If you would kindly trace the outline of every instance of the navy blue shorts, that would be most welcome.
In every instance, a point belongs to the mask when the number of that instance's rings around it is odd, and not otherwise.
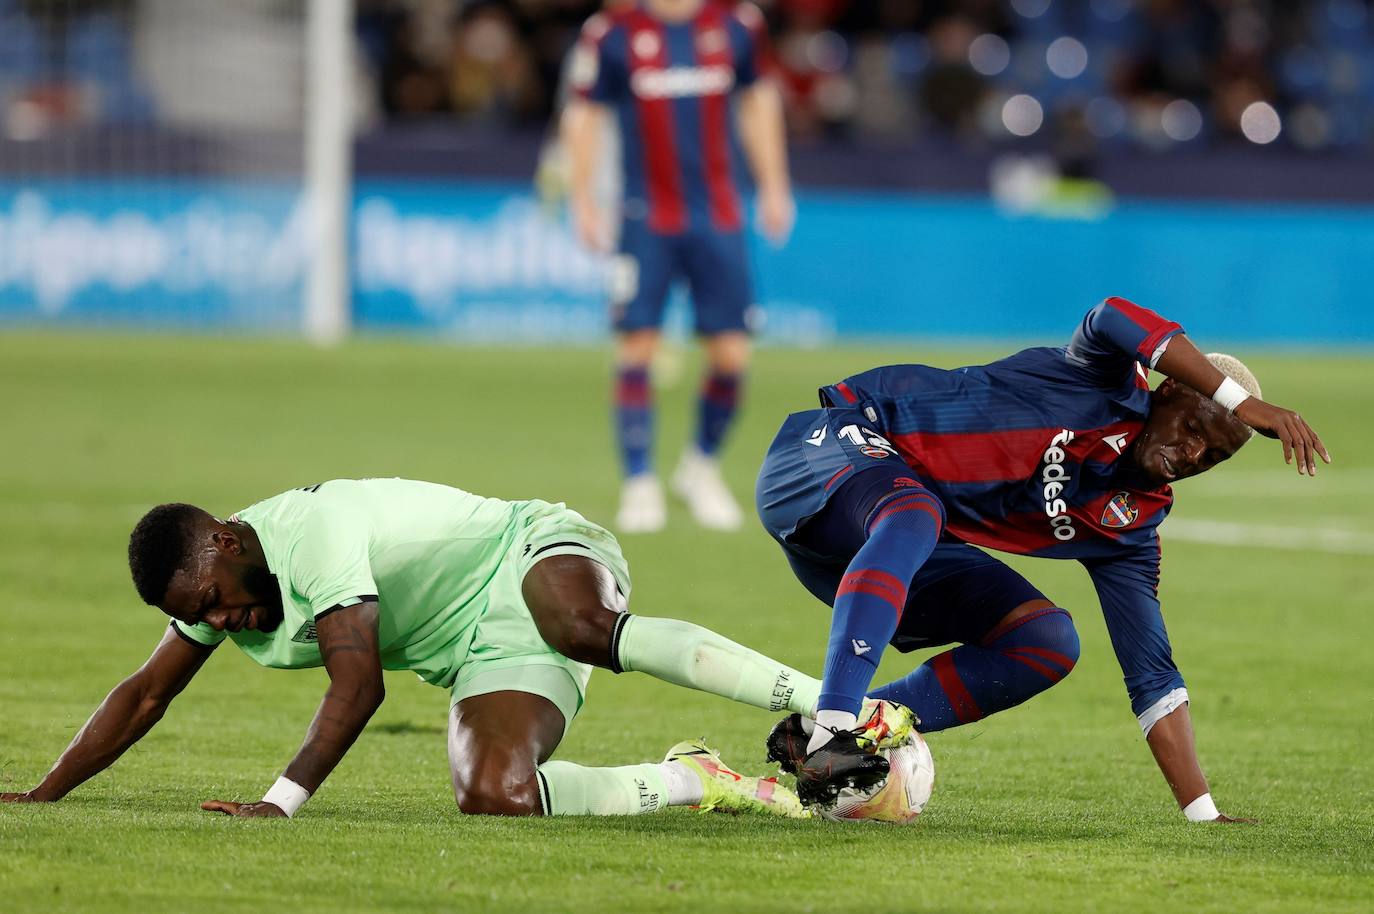
[[[642,220],[625,220],[622,226],[620,250],[611,284],[612,316],[614,329],[621,332],[660,327],[671,286],[675,280],[685,279],[689,288],[698,335],[708,336],[731,331],[750,331],[752,298],[745,233],[696,230],[672,236],[651,231]]]
[[[839,407],[796,413],[787,418],[764,459],[756,489],[757,508],[765,529],[779,542],[796,576],[815,597],[832,606],[836,591],[856,548],[836,550],[808,536],[808,530],[831,526],[824,514],[833,500],[839,508],[850,489],[874,490],[873,480],[885,475],[896,485],[919,485],[912,472],[857,408]],[[966,543],[944,538],[912,580],[903,614],[891,644],[901,652],[950,643],[978,643],[1008,612],[1027,601],[1045,598],[1041,592],[1003,562]]]
[[[764,527],[776,539],[785,542],[804,520],[819,512],[845,479],[867,469],[888,466],[910,472],[889,442],[872,428],[872,424],[860,410],[850,407],[834,407],[794,413],[786,419],[765,456],[756,485],[757,510]]]

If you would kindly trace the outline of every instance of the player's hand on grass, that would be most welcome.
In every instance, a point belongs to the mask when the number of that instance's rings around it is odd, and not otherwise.
[[[1330,465],[1331,459],[1329,453],[1315,432],[1298,413],[1274,405],[1250,396],[1235,408],[1235,416],[1264,436],[1280,440],[1283,446],[1285,463],[1291,463],[1297,457],[1297,469],[1300,474],[1315,475],[1317,455]]]
[[[36,791],[28,791],[24,792],[6,792],[0,793],[0,802],[9,803],[29,803],[52,802],[52,800],[36,795]]]
[[[1212,821],[1216,823],[1229,824],[1243,824],[1252,825],[1259,824],[1259,820],[1254,818],[1234,817],[1221,813]]]
[[[202,803],[201,808],[206,811],[219,812],[232,816],[241,817],[287,817],[285,812],[274,803],[262,801],[251,803],[242,803],[215,800]]]

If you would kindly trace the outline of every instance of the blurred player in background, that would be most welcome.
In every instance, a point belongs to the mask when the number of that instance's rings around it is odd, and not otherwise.
[[[1063,679],[1077,662],[1080,642],[1071,618],[1014,570],[974,546],[1033,556],[1080,560],[1092,577],[1138,722],[1175,797],[1190,820],[1221,820],[1196,755],[1186,687],[1172,657],[1158,597],[1161,553],[1157,527],[1172,505],[1171,483],[1206,471],[1234,454],[1256,431],[1282,440],[1286,460],[1295,456],[1299,472],[1315,473],[1317,455],[1330,462],[1324,446],[1300,415],[1264,402],[1253,374],[1232,356],[1200,353],[1177,324],[1122,299],[1112,297],[1089,312],[1066,347],[1028,349],[992,364],[947,371],[917,364],[877,368],[820,389],[823,408],[789,416],[764,461],[757,488],[759,514],[804,586],[834,609],[816,725],[795,714],[774,727],[769,754],[795,773],[803,802],[823,802],[841,770],[886,769],[878,758],[857,748],[850,731],[866,694],[911,707],[925,732],[959,726],[1019,704]],[[935,656],[902,680],[868,691],[886,644],[905,651],[953,642],[962,645]],[[1146,382],[1147,367],[1168,376],[1153,392]]]
[[[737,150],[742,146],[758,192],[758,221],[766,237],[780,245],[789,233],[795,215],[787,167],[781,96],[766,74],[766,36],[763,16],[754,5],[706,0],[648,0],[613,4],[585,24],[569,70],[574,93],[561,124],[569,160],[573,217],[580,240],[597,251],[613,249],[613,222],[597,199],[595,175],[610,117],[619,124],[623,194],[617,256],[611,282],[614,328],[617,332],[615,414],[624,478],[616,524],[624,533],[660,530],[667,519],[664,495],[652,462],[653,408],[649,371],[659,343],[664,307],[674,280],[687,280],[695,313],[695,330],[704,340],[708,372],[701,387],[697,432],[670,480],[698,523],[711,529],[734,530],[743,522],[740,509],[721,477],[716,457],[737,407],[749,355],[749,310],[752,303],[742,198],[745,178]]]

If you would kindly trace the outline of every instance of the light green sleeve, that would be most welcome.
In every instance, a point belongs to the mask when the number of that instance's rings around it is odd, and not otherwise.
[[[378,590],[370,568],[369,549],[372,531],[367,519],[348,511],[321,504],[312,511],[303,523],[287,563],[287,575],[293,590],[308,601],[312,614],[316,616],[336,606],[357,603],[362,597],[375,598]]]
[[[227,637],[227,632],[219,631],[204,623],[189,625],[178,620],[173,620],[172,626],[180,635],[186,639],[208,647],[215,647]]]

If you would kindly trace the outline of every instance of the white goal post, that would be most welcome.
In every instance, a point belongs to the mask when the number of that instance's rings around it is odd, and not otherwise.
[[[347,335],[350,326],[349,233],[352,173],[351,76],[349,70],[353,23],[353,0],[308,0],[306,14],[305,192],[310,221],[304,326],[306,338],[319,345],[337,344]]]
[[[352,328],[352,137],[356,111],[367,101],[360,91],[352,0],[0,0],[0,323],[169,329],[208,333],[288,334],[326,345],[342,340]]]

